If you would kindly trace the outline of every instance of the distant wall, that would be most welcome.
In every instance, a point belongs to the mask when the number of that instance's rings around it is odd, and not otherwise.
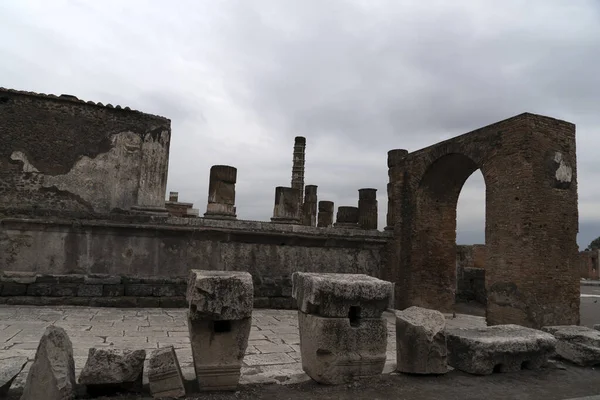
[[[183,285],[190,269],[229,270],[247,271],[252,274],[255,286],[255,306],[260,307],[291,308],[291,274],[296,271],[358,273],[379,277],[389,233],[385,232],[335,228],[319,228],[248,221],[229,221],[198,218],[137,218],[123,216],[110,220],[89,220],[6,218],[0,220],[0,265],[4,266],[5,278],[10,284],[0,291],[0,297],[13,297],[10,301],[29,302],[25,297],[45,296],[56,302],[56,297],[62,297],[63,302],[80,297],[77,304],[88,302],[102,293],[102,297],[128,297],[127,301],[136,301],[133,297],[162,297],[160,286],[167,285],[173,298],[183,296]],[[125,285],[119,286],[85,288],[86,283],[100,285]],[[66,292],[59,290],[61,279],[71,290]],[[25,281],[15,282],[14,273],[26,276]],[[108,280],[97,283],[97,277]],[[41,286],[28,286],[34,284],[46,284]],[[88,293],[82,297],[76,293]],[[149,304],[155,304],[148,300],[142,300]],[[48,284],[55,284],[55,290]]]
[[[456,302],[464,302],[475,301],[486,305],[485,272],[485,245],[456,245],[456,272],[457,276],[456,283]]]
[[[164,206],[170,137],[170,123],[168,119],[122,108],[82,101],[72,96],[55,96],[16,91],[0,88],[0,208],[63,210],[103,213],[116,209],[128,209],[135,205],[148,206]]]
[[[579,253],[578,263],[578,267],[580,272],[580,277],[584,279],[595,280],[600,279],[600,264],[599,260],[600,250],[592,250],[590,251],[583,251]]]

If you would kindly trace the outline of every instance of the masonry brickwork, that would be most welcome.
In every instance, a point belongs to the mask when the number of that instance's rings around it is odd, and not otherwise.
[[[578,249],[576,239],[578,228],[575,128],[571,123],[537,115],[525,113],[409,154],[390,169],[394,206],[394,241],[384,275],[396,283],[395,306],[402,309],[414,305],[451,312],[455,299],[456,281],[456,207],[459,194],[464,182],[475,170],[481,169],[486,185],[486,248],[485,271],[487,299],[486,313],[489,324],[515,323],[533,327],[579,323],[579,279],[577,265]]]

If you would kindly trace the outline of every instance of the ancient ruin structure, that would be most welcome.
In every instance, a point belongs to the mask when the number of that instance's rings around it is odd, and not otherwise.
[[[306,185],[305,189],[304,200],[302,207],[302,225],[309,226],[316,226],[317,216],[317,185]]]
[[[305,137],[295,138],[291,187],[277,187],[272,222],[238,220],[235,202],[236,168],[214,165],[210,172],[208,204],[204,218],[190,218],[190,203],[180,203],[175,193],[165,202],[171,128],[169,119],[116,106],[87,102],[66,95],[56,96],[0,89],[0,302],[35,304],[72,304],[106,306],[185,306],[185,285],[190,266],[201,265],[205,270],[244,270],[253,276],[255,307],[293,308],[291,274],[298,271],[366,274],[395,282],[395,308],[404,309],[413,305],[451,312],[458,293],[469,292],[486,302],[488,323],[515,323],[535,327],[579,322],[579,280],[583,269],[575,240],[578,231],[575,126],[569,123],[526,113],[414,152],[398,149],[388,152],[388,203],[386,231],[377,231],[377,202],[375,189],[360,189],[358,206],[339,206],[333,229],[334,203],[317,199],[315,185],[304,185]],[[486,182],[486,227],[484,271],[462,268],[457,281],[456,203],[464,181],[479,168]],[[588,256],[587,269],[597,260]]]
[[[575,125],[543,116],[525,113],[409,154],[391,166],[390,171],[394,209],[394,237],[384,277],[396,283],[395,306],[401,309],[414,305],[451,312],[455,299],[456,277],[456,207],[459,194],[464,182],[475,170],[481,169],[486,185],[486,248],[485,271],[487,302],[486,316],[489,324],[513,323],[533,327],[555,324],[577,324],[579,320],[579,278],[576,266],[578,250],[576,240],[578,223],[575,136]]]
[[[224,165],[213,165],[210,171],[209,190],[207,210],[204,215],[206,218],[221,219],[236,219],[235,196],[235,186],[237,178],[237,168]]]
[[[170,192],[168,201],[165,202],[165,207],[169,215],[177,217],[198,217],[198,210],[193,208],[193,203],[184,202],[180,202],[178,196],[178,192]]]
[[[328,228],[333,226],[334,202],[330,201],[319,201],[318,206],[318,221],[317,226],[320,227]]]
[[[376,194],[377,189],[369,188],[359,189],[358,214],[358,223],[360,228],[365,229],[377,229],[378,217],[378,206]]]

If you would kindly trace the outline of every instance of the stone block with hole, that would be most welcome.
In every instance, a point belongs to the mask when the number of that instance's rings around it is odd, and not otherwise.
[[[488,327],[446,330],[447,345],[449,354],[448,359],[449,365],[456,369],[469,373],[479,375],[487,375],[497,372],[513,372],[525,369],[539,369],[555,352],[557,340],[551,334],[537,330],[516,325],[498,325]]]
[[[250,333],[253,302],[253,284],[251,275],[247,272],[190,270],[186,298],[189,305],[188,316],[188,325],[195,371],[200,390],[207,391],[236,390],[239,382],[240,372]]]
[[[387,342],[387,320],[381,316],[391,302],[393,288],[392,284],[366,275],[353,274],[303,273],[297,272],[292,275],[293,296],[299,306],[298,314],[301,358],[303,370],[315,381],[324,384],[341,384],[351,381],[355,378],[381,374],[385,365]]]

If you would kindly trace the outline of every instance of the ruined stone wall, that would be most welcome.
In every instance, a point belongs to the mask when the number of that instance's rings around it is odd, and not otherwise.
[[[264,222],[216,220],[197,218],[167,218],[114,215],[112,219],[94,220],[6,218],[0,220],[0,263],[4,268],[4,277],[0,277],[0,301],[34,304],[60,304],[58,298],[64,303],[100,305],[157,305],[172,304],[183,299],[185,280],[190,269],[229,270],[249,271],[252,275],[255,285],[255,306],[260,307],[289,308],[293,306],[291,299],[291,274],[296,271],[321,272],[362,273],[378,277],[383,263],[383,250],[390,235],[386,232],[276,224]]]
[[[164,207],[170,137],[170,121],[164,118],[122,108],[82,101],[72,96],[55,96],[16,91],[0,88],[0,209],[63,210],[86,212],[107,213],[114,209],[129,209],[135,205],[155,207]]]
[[[484,267],[485,259],[485,245],[456,245],[456,293],[455,297],[457,302],[466,302],[475,301],[482,304],[486,304],[485,277],[485,271]]]
[[[591,280],[596,280],[600,279],[600,250],[592,250],[590,251],[583,251],[579,253],[578,262],[578,267],[581,278]]]

